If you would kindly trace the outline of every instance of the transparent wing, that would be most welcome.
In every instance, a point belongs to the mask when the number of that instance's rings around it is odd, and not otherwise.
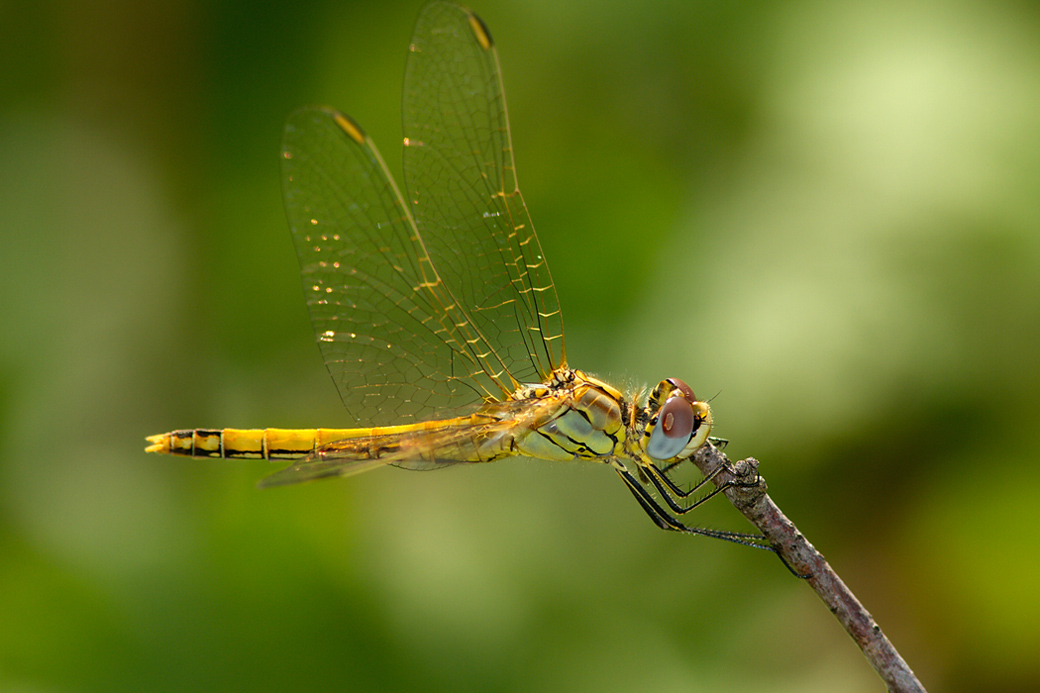
[[[282,163],[285,206],[298,256],[312,323],[326,364],[347,409],[356,421],[380,425],[426,419],[440,412],[503,398],[510,392],[487,373],[481,355],[492,350],[468,329],[468,320],[437,275],[410,216],[373,143],[351,119],[328,109],[303,109],[291,115],[284,130]]]
[[[506,107],[497,54],[488,31],[480,19],[465,9],[449,3],[434,2],[425,6],[416,26],[405,76],[403,103],[405,142],[404,171],[411,209],[427,249],[442,281],[465,307],[471,328],[496,352],[486,356],[488,371],[507,371],[515,382],[543,382],[554,368],[565,365],[562,318],[557,295],[537,237],[517,185]]]
[[[389,464],[389,461],[381,459],[355,460],[346,460],[339,458],[328,459],[314,453],[302,460],[291,465],[260,480],[257,487],[265,488],[306,482],[324,478],[353,476]]]
[[[436,2],[425,6],[417,26],[405,81],[406,165],[412,204],[405,205],[374,145],[353,121],[329,109],[304,109],[290,116],[283,139],[284,196],[313,325],[327,366],[347,409],[357,422],[378,425],[424,420],[479,403],[506,399],[520,382],[543,381],[553,369],[564,364],[562,319],[554,287],[516,183],[497,56],[481,20],[457,6]],[[419,227],[413,220],[412,209],[419,214]]]

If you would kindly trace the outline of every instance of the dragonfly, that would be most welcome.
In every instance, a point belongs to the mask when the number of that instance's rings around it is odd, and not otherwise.
[[[415,470],[520,457],[557,461],[591,460],[612,467],[656,526],[770,550],[776,549],[761,535],[700,528],[683,521],[687,513],[735,482],[720,483],[704,491],[713,474],[684,490],[673,471],[707,443],[712,424],[711,409],[679,378],[666,378],[650,391],[626,392],[567,364],[561,307],[543,251],[517,184],[509,123],[498,56],[488,26],[469,9],[437,0],[423,7],[410,45],[403,90],[405,198],[372,141],[352,118],[329,108],[303,108],[290,116],[285,127],[281,157],[284,200],[313,328],[326,365],[350,416],[370,427],[299,429],[186,429],[148,437],[148,452],[206,458],[292,460],[291,465],[260,481],[262,488],[351,475],[387,465]]]

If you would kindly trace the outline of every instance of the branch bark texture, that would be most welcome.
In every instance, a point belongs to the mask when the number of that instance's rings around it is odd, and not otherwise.
[[[889,691],[901,693],[923,693],[925,689],[873,618],[839,577],[823,557],[768,496],[766,482],[758,473],[758,461],[752,457],[731,464],[725,454],[708,443],[692,459],[706,477],[722,467],[713,480],[718,486],[737,481],[741,486],[730,486],[723,491],[730,501],[775,547],[782,560],[795,572],[806,577],[806,581],[831,611],[856,643],[887,686]]]

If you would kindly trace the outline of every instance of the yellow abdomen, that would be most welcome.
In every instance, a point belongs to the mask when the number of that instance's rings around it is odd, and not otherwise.
[[[180,430],[148,437],[147,452],[188,456],[233,459],[294,459],[306,456],[316,449],[335,441],[372,434],[372,429],[331,429],[327,428],[307,429],[229,429],[196,429]]]

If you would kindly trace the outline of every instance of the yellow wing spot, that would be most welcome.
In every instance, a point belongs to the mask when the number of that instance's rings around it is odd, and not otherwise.
[[[365,135],[359,126],[349,117],[339,113],[335,113],[333,117],[337,125],[349,136],[359,144],[363,144],[365,140]]]
[[[470,13],[468,17],[470,26],[478,42],[485,51],[490,50],[493,44],[492,38],[488,29],[481,19],[477,15]]]

